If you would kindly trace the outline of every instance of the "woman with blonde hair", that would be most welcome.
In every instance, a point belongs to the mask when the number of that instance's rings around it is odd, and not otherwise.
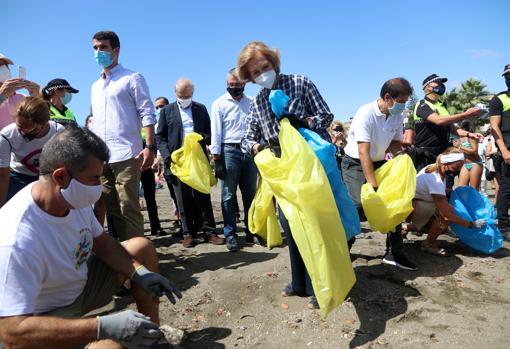
[[[36,181],[39,175],[39,158],[44,144],[56,134],[64,129],[63,127],[50,120],[50,113],[48,103],[39,97],[26,97],[19,105],[16,110],[15,122],[3,128],[0,132],[0,207],[20,190],[30,183]]]
[[[485,220],[469,221],[463,219],[456,215],[453,208],[448,201],[445,180],[446,175],[456,176],[464,165],[464,153],[460,150],[451,146],[438,156],[435,163],[424,168],[417,174],[416,187],[416,193],[413,202],[414,210],[410,217],[411,223],[404,224],[403,231],[416,231],[426,233],[428,237],[422,243],[421,247],[422,251],[436,255],[446,256],[446,251],[438,246],[436,242],[438,236],[446,232],[449,224],[454,223],[467,228],[482,228],[485,224]]]

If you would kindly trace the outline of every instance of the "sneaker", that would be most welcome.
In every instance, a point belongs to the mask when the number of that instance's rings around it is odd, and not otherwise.
[[[204,243],[210,243],[216,245],[221,245],[225,244],[225,238],[219,236],[215,234],[205,234],[204,237]]]
[[[402,269],[406,270],[413,271],[417,270],[417,266],[410,262],[404,254],[397,254],[395,255],[390,252],[387,252],[382,261],[384,265],[385,264],[395,266]]]
[[[182,242],[183,247],[187,248],[191,248],[195,246],[195,242],[193,238],[190,234],[186,234],[188,235],[184,235]]]
[[[234,252],[238,251],[238,247],[237,240],[235,236],[230,236],[232,237],[227,238],[227,248],[230,252]]]
[[[295,291],[294,290],[291,284],[289,284],[281,291],[281,295],[284,297],[300,296],[303,295],[299,293]]]
[[[320,307],[317,300],[315,296],[311,296],[309,303],[307,305],[308,308],[311,309],[320,309]]]

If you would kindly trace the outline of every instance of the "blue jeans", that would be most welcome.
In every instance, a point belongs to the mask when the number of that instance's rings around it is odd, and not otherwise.
[[[222,157],[226,171],[225,179],[221,181],[222,199],[222,212],[224,223],[224,236],[228,238],[236,235],[236,197],[237,187],[239,186],[242,196],[244,212],[244,222],[246,227],[248,227],[248,211],[250,207],[256,191],[257,181],[257,175],[258,171],[252,157],[243,153],[238,146],[223,144]],[[246,228],[248,234],[248,228]]]
[[[10,171],[8,191],[6,201],[10,200],[13,196],[17,194],[18,192],[29,184],[38,180],[38,176],[32,176],[19,173],[12,171]]]

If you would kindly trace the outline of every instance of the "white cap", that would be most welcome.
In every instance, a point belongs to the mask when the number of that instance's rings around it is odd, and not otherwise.
[[[0,54],[0,60],[5,60],[3,61],[7,62],[7,64],[13,65],[14,63],[13,61],[1,53]]]

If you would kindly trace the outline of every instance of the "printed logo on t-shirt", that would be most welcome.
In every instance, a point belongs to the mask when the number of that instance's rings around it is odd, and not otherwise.
[[[74,254],[76,260],[75,269],[79,269],[82,264],[86,262],[89,256],[92,249],[92,239],[90,229],[86,228],[81,229],[79,234],[81,235],[80,241],[77,245],[75,249]]]
[[[35,174],[39,174],[39,158],[42,151],[42,149],[37,149],[31,152],[22,159],[21,162],[27,169],[31,171]]]

